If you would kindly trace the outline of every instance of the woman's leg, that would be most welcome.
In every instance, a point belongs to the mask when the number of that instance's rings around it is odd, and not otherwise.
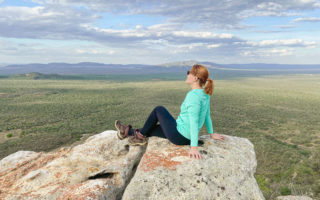
[[[143,128],[139,128],[140,132],[141,133],[146,136],[148,137],[152,136],[156,136],[166,138],[162,131],[163,130],[159,131],[160,126],[156,123],[159,121],[156,114],[156,110],[157,110],[159,106],[158,106],[154,108],[152,112],[151,112],[144,125]],[[135,130],[136,129],[130,129],[129,131],[129,135],[133,135]],[[155,133],[158,135],[153,135],[151,134]]]
[[[146,136],[148,137],[157,136],[157,137],[166,138],[166,137],[161,129],[160,124],[156,124],[154,128],[150,130]],[[134,133],[135,129],[130,128],[132,129],[129,130],[129,136],[132,136]],[[141,129],[143,128],[139,128],[139,129],[141,133]]]
[[[155,136],[163,138],[167,138],[163,132],[161,128],[160,124],[156,124],[155,128],[153,128],[150,132],[149,130],[148,137],[150,137]]]
[[[155,136],[167,138],[173,143],[179,145],[186,145],[190,144],[190,140],[181,135],[176,128],[177,125],[175,120],[165,107],[161,106],[158,106],[154,108],[154,109],[150,114],[144,125],[140,130],[141,133],[146,136]],[[159,122],[160,124],[161,131],[160,132],[159,125],[156,123]]]

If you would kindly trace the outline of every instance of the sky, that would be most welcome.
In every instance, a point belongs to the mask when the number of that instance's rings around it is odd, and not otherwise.
[[[0,64],[50,63],[55,62],[77,63],[82,62],[96,62],[110,64],[159,64],[189,60],[206,61],[223,64],[265,63],[288,64],[320,64],[320,0],[314,0],[224,0],[116,0],[92,0],[88,1],[72,0],[0,0]]]

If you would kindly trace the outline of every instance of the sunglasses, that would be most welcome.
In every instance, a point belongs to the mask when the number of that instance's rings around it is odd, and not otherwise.
[[[196,64],[194,65],[195,69],[195,75],[196,73],[197,75],[198,69],[200,66]],[[190,73],[190,71],[187,71],[187,75],[191,74]]]
[[[187,75],[191,74],[190,73],[190,71],[187,71]],[[200,78],[196,76],[198,79]]]

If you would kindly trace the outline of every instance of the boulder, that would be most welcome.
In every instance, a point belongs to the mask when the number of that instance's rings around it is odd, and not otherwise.
[[[0,199],[81,199],[85,200],[94,199],[123,200],[158,199],[164,200],[169,199],[195,199],[199,200],[212,199],[259,200],[264,198],[255,180],[254,175],[257,164],[253,145],[248,139],[229,136],[223,141],[213,140],[206,136],[199,137],[205,142],[199,149],[204,157],[201,161],[188,158],[189,146],[175,146],[166,139],[155,137],[148,138],[148,147],[129,146],[127,139],[119,140],[116,135],[117,131],[109,130],[90,137],[83,143],[76,146],[60,148],[57,152],[44,152],[19,151],[4,158],[0,161]]]
[[[165,139],[154,137],[149,138],[147,149],[140,162],[136,172],[126,189],[123,195],[123,200],[133,200],[144,199],[157,200],[176,199],[174,200],[185,199],[210,200],[214,199],[251,200],[261,200],[265,198],[259,188],[254,176],[257,165],[254,148],[253,144],[247,139],[238,137],[226,136],[225,141],[213,140],[207,135],[199,137],[204,141],[204,145],[198,148],[203,155],[203,159],[199,160],[188,158],[189,146],[178,146],[171,143]]]
[[[145,147],[139,147],[129,146],[128,141],[118,139],[114,130],[110,130],[93,136],[89,138],[82,144],[73,147],[63,148],[56,152],[47,152],[19,151],[4,158],[0,162],[0,199],[120,199],[125,188],[132,176],[145,150]]]

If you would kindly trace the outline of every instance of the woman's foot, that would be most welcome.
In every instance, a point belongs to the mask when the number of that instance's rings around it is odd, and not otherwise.
[[[121,140],[127,137],[128,137],[129,133],[129,132],[132,127],[129,123],[129,125],[120,124],[122,123],[118,120],[115,120],[115,126],[118,132],[117,133],[118,138]]]
[[[130,136],[128,140],[130,145],[136,146],[140,145],[141,146],[146,144],[147,142],[146,136],[145,136],[141,133],[139,129],[135,129],[134,134],[133,136]]]

